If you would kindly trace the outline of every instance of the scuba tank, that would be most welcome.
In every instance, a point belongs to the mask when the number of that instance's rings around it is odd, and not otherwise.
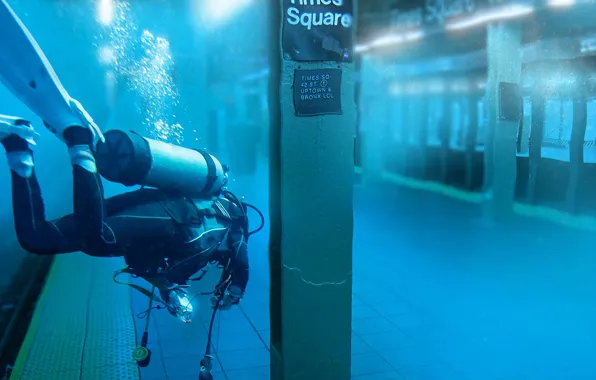
[[[129,186],[141,185],[191,197],[209,198],[218,195],[227,182],[228,168],[220,163],[215,157],[204,151],[190,149],[160,141],[147,138],[133,132],[127,132],[120,130],[110,130],[104,134],[105,142],[98,143],[96,150],[96,161],[99,174],[107,180]]]

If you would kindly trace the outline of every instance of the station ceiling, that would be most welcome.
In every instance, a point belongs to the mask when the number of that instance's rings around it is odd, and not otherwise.
[[[402,44],[375,49],[371,54],[398,62],[415,61],[440,56],[445,56],[461,54],[486,48],[486,26],[482,26],[455,33],[448,33],[444,31],[436,32],[436,25],[435,30],[423,39]],[[588,3],[563,9],[544,9],[522,19],[524,28],[524,42],[528,43],[540,40],[585,35],[591,33],[596,33],[596,23],[594,23],[594,14],[596,14],[596,4]],[[365,44],[385,35],[391,34],[391,17],[396,11],[405,12],[424,7],[424,0],[360,0],[358,14],[359,19],[357,33],[357,44]]]

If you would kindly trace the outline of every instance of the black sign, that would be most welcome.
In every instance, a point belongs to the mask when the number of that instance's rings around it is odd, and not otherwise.
[[[283,44],[284,59],[290,59],[296,61],[324,61],[351,62],[353,57],[353,7],[352,0],[283,0],[284,8],[282,46]]]
[[[330,114],[334,114],[338,115],[342,113],[341,102],[341,77],[342,73],[341,69],[315,69],[311,70],[295,70],[294,75],[294,101],[296,116],[312,116]]]
[[[518,84],[506,82],[499,82],[499,119],[505,121],[520,122],[523,112],[523,100],[520,89]]]

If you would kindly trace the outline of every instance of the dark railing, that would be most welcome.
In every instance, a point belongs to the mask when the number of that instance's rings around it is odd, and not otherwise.
[[[46,278],[53,260],[53,256],[26,255],[10,283],[0,294],[0,328],[2,332],[2,337],[0,341],[0,379],[4,380],[10,378],[10,373],[26,335],[38,299],[45,284]]]
[[[545,138],[542,142],[542,146],[544,147],[561,148],[568,148],[570,145],[570,141],[566,140],[554,139],[549,139]],[[596,145],[596,141],[584,141],[583,146],[586,147],[595,147]]]

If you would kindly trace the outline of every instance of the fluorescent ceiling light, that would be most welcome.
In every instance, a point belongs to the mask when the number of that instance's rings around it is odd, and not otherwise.
[[[550,8],[560,8],[573,6],[576,2],[575,0],[548,0],[546,5]]]
[[[445,28],[450,31],[461,30],[485,24],[496,21],[511,19],[527,16],[535,11],[534,7],[520,4],[513,4],[500,7],[496,9],[482,13],[475,14],[469,17],[462,19],[453,21],[446,24]],[[424,30],[417,30],[398,34],[390,34],[379,38],[368,44],[358,45],[354,48],[356,53],[362,53],[374,48],[401,44],[421,39],[425,36]],[[567,2],[576,0],[547,0],[553,2]]]
[[[209,26],[214,27],[220,26],[224,24],[252,3],[252,0],[198,0],[201,5],[200,9],[203,21]]]
[[[114,13],[115,7],[114,0],[99,0],[97,3],[97,18],[100,23],[104,25],[110,25],[114,17]]]
[[[368,50],[368,46],[364,45],[356,45],[354,50],[355,50],[356,53],[360,53],[364,52]]]
[[[463,19],[450,22],[446,24],[446,29],[452,31],[466,29],[496,21],[511,19],[525,16],[534,12],[535,8],[525,5],[516,4],[512,5],[508,5],[497,9],[482,13]]]
[[[357,53],[363,52],[371,49],[380,47],[396,45],[414,41],[421,39],[424,35],[424,32],[421,30],[417,30],[408,32],[396,34],[391,34],[378,38],[374,40],[370,43],[366,45],[357,45],[355,49]]]

